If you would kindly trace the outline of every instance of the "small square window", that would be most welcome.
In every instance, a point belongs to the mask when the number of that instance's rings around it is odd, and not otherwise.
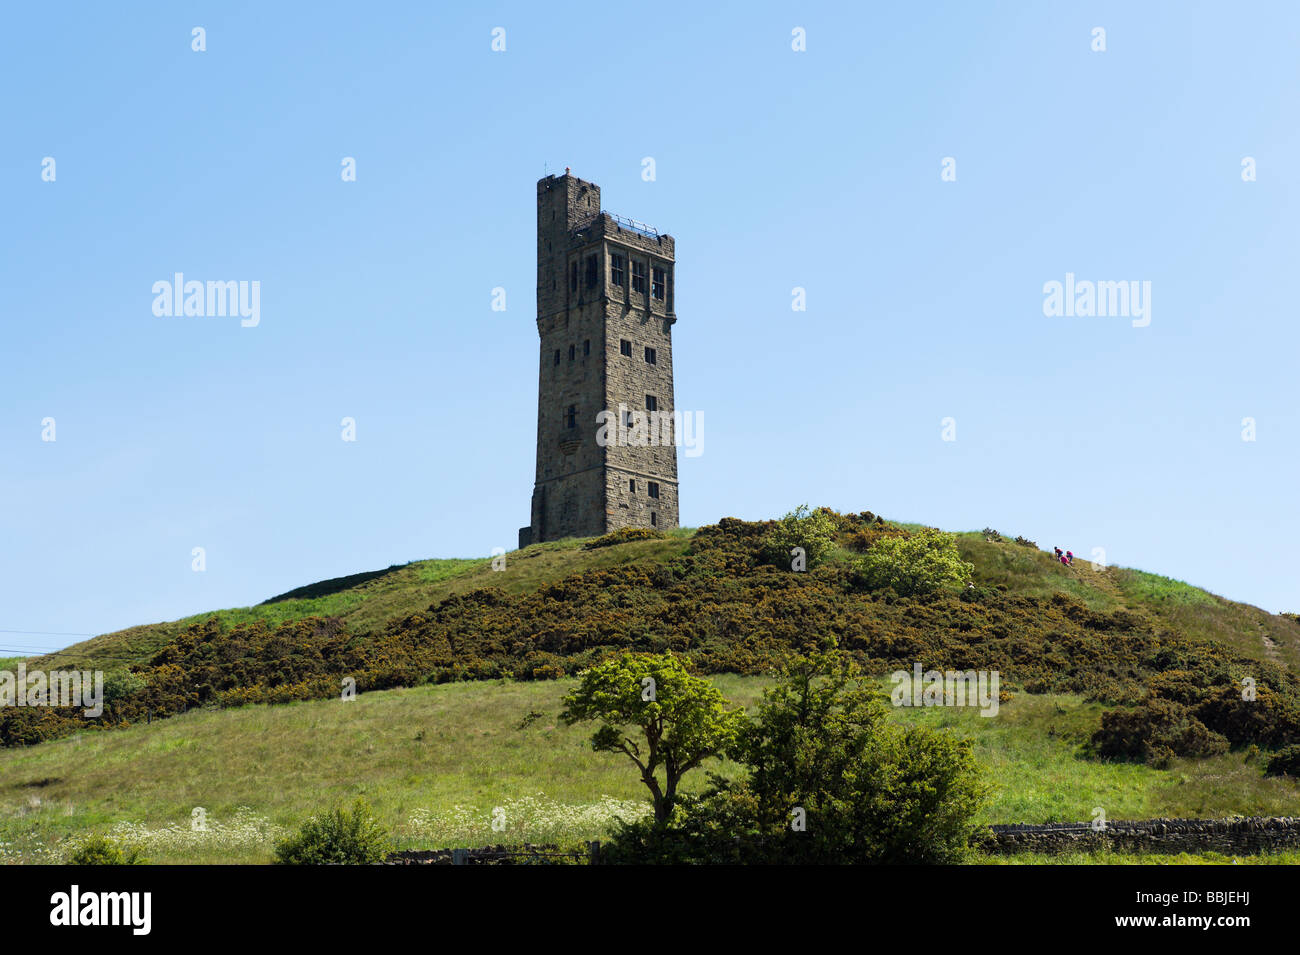
[[[665,298],[666,288],[666,274],[664,269],[656,267],[652,269],[652,294],[653,298],[661,301]]]
[[[576,292],[578,287],[578,263],[575,261],[570,264],[570,290]]]
[[[625,281],[625,258],[622,254],[613,253],[611,256],[611,284],[618,287],[623,288]]]
[[[590,356],[590,340],[584,340],[583,353],[584,357]]]
[[[632,353],[632,345],[630,341],[624,340],[620,340],[620,353],[624,356],[631,357]]]
[[[645,361],[650,364],[656,364],[656,350],[647,346],[644,350]]]
[[[575,345],[570,344],[568,351],[568,357],[570,361],[574,360],[576,352]]]
[[[561,353],[559,349],[556,349],[554,355],[554,364],[559,366],[561,358]]]
[[[633,412],[625,409],[623,412],[623,425],[625,428],[629,428],[633,427]]]
[[[576,429],[576,405],[570,405],[566,410],[564,418],[566,429]]]
[[[655,512],[651,512],[650,517],[651,527],[657,527],[657,516]]]
[[[588,256],[586,262],[586,288],[592,288],[596,287],[598,279],[598,261],[597,256],[593,254]]]
[[[657,499],[659,498],[659,486],[658,482],[647,482],[647,493],[650,498]]]
[[[636,493],[636,479],[629,479],[629,493],[634,494]]]
[[[646,263],[634,259],[632,262],[632,287],[633,291],[645,294],[646,290]]]
[[[657,398],[652,395],[646,395],[645,399],[647,411],[657,411]]]

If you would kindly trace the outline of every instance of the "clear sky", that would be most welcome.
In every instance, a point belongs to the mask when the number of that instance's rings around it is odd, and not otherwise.
[[[1272,610],[1298,610],[1296,474],[1300,456],[1296,264],[1300,215],[1300,7],[1293,3],[559,4],[10,4],[0,22],[0,321],[0,648],[56,648],[87,634],[259,601],[300,584],[425,557],[486,555],[528,522],[536,423],[535,180],[565,168],[602,186],[605,209],[655,224],[677,238],[676,404],[705,417],[703,455],[680,458],[682,523],[775,517],[803,502],[958,529],[985,527],[1175,577]],[[260,282],[260,320],[154,316],[154,284],[179,272],[192,279]],[[1044,315],[1044,285],[1075,280],[1151,282],[1149,319]],[[356,442],[341,440],[343,417],[356,419]],[[206,549],[206,571],[192,571],[192,548]],[[343,157],[355,158],[356,182],[342,181]],[[506,289],[506,311],[491,310],[493,288]],[[792,310],[793,288],[806,289],[806,312]]]

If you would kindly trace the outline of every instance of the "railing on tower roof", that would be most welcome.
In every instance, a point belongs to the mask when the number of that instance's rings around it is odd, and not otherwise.
[[[625,217],[602,210],[582,220],[574,227],[575,231],[589,226],[600,217],[608,217],[621,227],[655,239],[660,238],[661,234],[656,228],[638,220]]]

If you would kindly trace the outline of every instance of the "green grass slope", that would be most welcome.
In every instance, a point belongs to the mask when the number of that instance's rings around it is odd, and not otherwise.
[[[419,612],[449,597],[486,587],[496,587],[509,594],[529,593],[573,574],[639,562],[662,563],[685,552],[690,531],[683,531],[665,540],[640,541],[589,551],[582,549],[583,541],[574,539],[536,545],[507,555],[508,572],[493,572],[489,558],[431,559],[304,586],[254,606],[205,612],[171,622],[142,625],[91,638],[59,651],[29,659],[29,668],[111,668],[145,662],[191,626],[215,618],[224,626],[261,621],[271,625],[314,617],[337,617],[356,633],[381,629],[388,620]]]
[[[252,606],[119,631],[28,662],[29,667],[136,669],[150,681],[151,723],[140,706],[114,721],[62,728],[63,737],[0,750],[0,862],[60,861],[73,841],[92,832],[116,831],[160,862],[267,861],[273,839],[314,811],[366,795],[404,846],[425,848],[509,841],[576,841],[606,834],[615,815],[644,812],[646,799],[635,774],[615,758],[590,752],[586,730],[559,725],[560,698],[583,660],[616,647],[686,646],[732,701],[752,706],[765,683],[765,673],[774,648],[801,646],[817,634],[831,633],[883,673],[900,661],[949,659],[959,666],[997,664],[1013,693],[994,720],[964,708],[895,709],[894,718],[970,735],[995,794],[984,822],[1086,821],[1100,804],[1110,818],[1295,814],[1300,795],[1295,779],[1263,777],[1263,758],[1243,745],[1211,758],[1173,760],[1169,768],[1094,759],[1084,748],[1109,706],[1156,673],[1222,665],[1245,672],[1232,656],[1294,670],[1300,660],[1300,620],[1230,601],[1186,584],[1137,570],[1060,564],[1047,552],[979,532],[957,534],[960,555],[974,566],[975,591],[916,601],[854,592],[851,569],[867,535],[896,532],[852,515],[828,564],[806,575],[755,565],[751,555],[764,526],[737,522],[600,546],[577,539],[536,545],[507,555],[504,572],[485,559],[423,561],[306,585]],[[337,699],[339,673],[357,673],[362,695],[352,703]],[[1212,644],[1229,652],[1186,656],[1181,645]],[[0,715],[0,722],[45,717],[28,709]],[[505,833],[489,827],[496,807],[506,812]],[[307,700],[276,705],[238,705],[249,700]],[[525,675],[522,681],[482,679],[503,672]],[[262,695],[241,696],[241,687],[255,684]],[[207,829],[190,826],[199,808]]]
[[[364,693],[351,703],[337,700],[201,711],[112,732],[89,732],[31,747],[0,750],[0,863],[60,861],[71,844],[93,832],[112,832],[143,847],[151,860],[163,863],[269,862],[274,838],[320,809],[365,795],[404,847],[430,848],[524,841],[578,841],[607,834],[614,815],[644,811],[646,796],[634,770],[622,757],[591,752],[588,727],[566,727],[556,719],[572,679],[528,683],[483,681]],[[1100,764],[1079,757],[1078,744],[1097,727],[1101,707],[1067,694],[1021,695],[1003,704],[997,720],[956,708],[893,709],[893,719],[948,729],[971,738],[994,795],[984,823],[1089,821],[1094,807],[1103,805],[1109,818],[1214,817],[1236,814],[1294,814],[1300,790],[1295,780],[1263,777],[1259,765],[1238,752],[1207,760],[1179,760],[1166,772],[1135,764]],[[731,702],[752,708],[767,682],[762,678],[721,675],[714,681]],[[503,808],[506,830],[492,831],[492,812]],[[208,831],[192,829],[195,808],[203,809]],[[691,789],[705,784],[703,771],[688,777]],[[716,762],[709,767],[730,775],[736,767]]]
[[[1183,582],[1139,570],[1114,566],[1100,569],[1078,556],[1071,567],[1063,567],[1049,552],[987,539],[983,533],[970,532],[957,535],[962,558],[975,564],[975,581],[992,586],[1003,584],[1013,593],[1043,597],[1064,592],[1096,610],[1107,612],[1122,609],[1148,616],[1154,621],[1189,638],[1218,641],[1247,656],[1283,664],[1294,669],[1300,666],[1300,624],[1294,615],[1273,614],[1251,605],[1234,602]]]

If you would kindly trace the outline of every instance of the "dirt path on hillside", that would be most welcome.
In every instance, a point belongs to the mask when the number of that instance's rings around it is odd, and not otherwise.
[[[1081,580],[1098,591],[1113,599],[1121,606],[1132,610],[1124,594],[1112,577],[1111,567],[1098,568],[1090,561],[1077,557],[1070,567]]]
[[[1277,664],[1284,665],[1278,650],[1278,644],[1270,635],[1263,624],[1257,624],[1260,630],[1260,635],[1264,649],[1264,653],[1268,660]]]

